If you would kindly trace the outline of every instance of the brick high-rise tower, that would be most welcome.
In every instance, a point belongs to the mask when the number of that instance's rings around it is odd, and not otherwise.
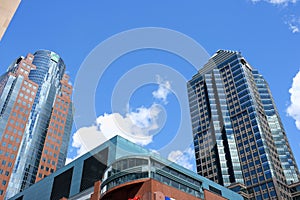
[[[72,126],[73,117],[71,97],[72,91],[72,87],[69,82],[69,77],[65,73],[65,65],[63,61],[56,53],[45,50],[40,50],[33,54],[28,54],[25,58],[21,57],[16,60],[0,78],[0,154],[0,199],[8,198],[26,188],[64,165],[67,154],[67,150]]]

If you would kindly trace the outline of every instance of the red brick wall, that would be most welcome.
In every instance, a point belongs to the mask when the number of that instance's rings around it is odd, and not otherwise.
[[[125,200],[132,199],[135,197],[141,197],[141,200],[164,200],[164,197],[167,196],[173,198],[177,200],[198,200],[200,199],[188,194],[181,191],[152,179],[147,179],[147,180],[131,182],[126,184],[123,184],[107,192],[101,199],[102,200],[108,200],[112,199]]]
[[[100,189],[101,183],[101,181],[98,181],[94,183],[94,192],[95,193],[91,194],[91,196],[90,200],[99,200],[100,198],[100,191],[101,187]]]
[[[0,173],[0,179],[2,183],[0,186],[0,190],[3,191],[2,196],[0,192],[0,200],[3,200],[6,193],[6,191],[14,165],[17,158],[17,154],[20,147],[23,135],[26,128],[26,124],[28,120],[31,108],[33,104],[36,94],[39,85],[28,79],[28,75],[31,69],[35,69],[37,67],[32,64],[32,60],[29,59],[29,57],[33,58],[34,57],[30,54],[18,64],[17,71],[13,73],[9,73],[9,76],[17,77],[21,74],[24,78],[23,82],[21,85],[21,89],[18,91],[13,87],[14,92],[18,92],[18,95],[15,102],[9,115],[8,121],[4,131],[3,130],[3,135],[0,139],[1,144],[5,143],[6,146],[0,145],[0,150],[3,152],[0,156],[0,169],[3,173]],[[6,181],[4,185],[2,181]]]
[[[204,190],[204,199],[207,200],[225,200],[227,199],[221,196],[219,196],[219,195],[209,191],[210,190]]]

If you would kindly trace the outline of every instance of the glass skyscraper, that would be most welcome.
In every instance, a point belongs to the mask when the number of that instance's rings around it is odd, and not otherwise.
[[[67,151],[73,119],[72,103],[71,101],[72,87],[69,81],[69,77],[65,73],[65,65],[60,56],[53,52],[46,50],[40,50],[33,54],[28,54],[25,58],[21,57],[15,60],[4,75],[0,76],[0,95],[1,99],[0,106],[0,137],[1,141],[0,150],[0,182],[0,199],[6,199],[23,190],[63,166],[67,155]]]
[[[245,59],[239,52],[219,50],[208,62],[187,84],[194,142],[197,170],[199,174],[241,193],[248,199],[291,199],[289,184],[294,183],[299,181],[299,172],[284,129],[279,116],[268,85],[264,78]]]

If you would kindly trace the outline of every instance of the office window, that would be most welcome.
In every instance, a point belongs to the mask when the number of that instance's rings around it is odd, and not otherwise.
[[[70,189],[72,178],[73,172],[73,168],[70,168],[70,169],[61,174],[60,174],[54,178],[53,186],[52,188],[50,200],[58,200],[62,198],[63,197],[69,198]]]
[[[108,148],[107,148],[85,160],[84,162],[82,175],[80,188],[80,192],[93,186],[95,181],[101,180],[102,177],[107,166],[108,152]]]
[[[5,186],[7,182],[6,180],[3,180],[2,183],[3,186]]]
[[[209,190],[213,192],[222,196],[222,194],[221,190],[218,189],[212,186],[209,186]]]

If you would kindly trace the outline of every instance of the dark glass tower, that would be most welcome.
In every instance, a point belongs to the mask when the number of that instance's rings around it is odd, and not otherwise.
[[[268,85],[262,76],[254,69],[250,65],[240,53],[231,51],[219,50],[197,74],[187,83],[192,124],[197,170],[199,174],[239,192],[249,199],[291,199],[291,196],[288,185],[299,180],[299,174],[297,166],[274,102]]]
[[[71,100],[72,88],[69,82],[69,77],[65,73],[65,65],[60,56],[53,52],[46,50],[40,50],[33,54],[29,54],[26,58],[21,57],[14,62],[0,79],[0,94],[1,100],[0,107],[1,111],[0,118],[0,140],[3,145],[0,148],[0,160],[4,161],[0,168],[0,179],[5,181],[0,187],[0,200],[4,198],[6,199],[23,190],[53,172],[62,167],[65,163],[73,119],[72,104]]]

